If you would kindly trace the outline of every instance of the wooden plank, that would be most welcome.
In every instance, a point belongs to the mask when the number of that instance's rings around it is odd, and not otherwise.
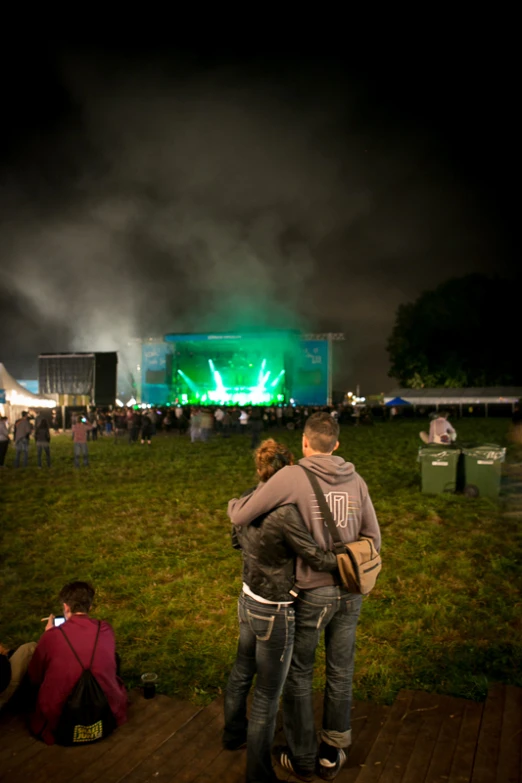
[[[401,691],[391,708],[383,725],[369,752],[365,761],[361,766],[359,774],[356,779],[358,783],[376,783],[380,778],[387,760],[390,755],[402,725],[403,717],[408,711],[414,696],[413,691]]]
[[[505,697],[505,689],[503,685],[497,684],[490,687],[484,708],[471,781],[475,783],[493,783],[496,777],[497,765],[499,753]]]
[[[94,781],[105,781],[110,774],[113,778],[123,774],[128,774],[129,766],[129,757],[136,746],[142,748],[150,733],[156,731],[158,724],[152,725],[148,719],[143,726],[136,726],[131,736],[127,735],[109,751],[108,755],[100,757],[79,775],[75,779],[75,783],[94,783]],[[187,703],[181,705],[169,719],[169,714],[160,710],[160,726],[163,725],[168,732],[175,732],[181,728],[194,717],[195,706]],[[162,744],[157,744],[150,752],[155,752]]]
[[[500,741],[496,783],[519,783],[519,776],[521,760],[522,725],[522,690],[513,686],[505,686],[505,701]]]
[[[421,723],[419,720],[407,719],[403,713],[397,737],[382,771],[379,783],[401,783],[408,762],[414,749]]]
[[[172,758],[176,758],[179,753],[187,748],[209,722],[209,707],[204,710],[200,710],[194,717],[183,726],[170,738],[156,749],[129,773],[124,778],[125,783],[136,783],[151,778],[156,780],[156,773],[162,765],[168,766],[171,762]]]
[[[109,757],[115,746],[123,742],[128,735],[135,733],[137,728],[142,733],[141,726],[147,722],[161,721],[164,710],[170,708],[171,700],[166,697],[160,697],[145,704],[129,708],[128,721],[120,727],[109,737],[101,742],[83,747],[61,747],[57,745],[45,746],[46,751],[44,756],[37,756],[29,762],[23,766],[24,773],[32,783],[44,783],[51,779],[56,783],[66,783],[80,775],[85,774],[91,764],[101,757]],[[105,761],[107,767],[109,762]]]
[[[471,779],[473,764],[480,728],[484,704],[476,702],[467,702],[457,742],[457,745],[452,764],[449,776],[448,783],[468,783]]]
[[[239,751],[233,751],[222,750],[212,764],[208,766],[194,778],[194,783],[221,783],[244,783],[246,772],[246,748]]]
[[[426,783],[437,783],[448,779],[455,753],[466,704],[465,700],[447,697],[441,707],[441,723],[432,758],[425,779]]]
[[[6,763],[10,764],[15,761],[13,757],[16,756],[18,761],[22,758],[28,758],[36,752],[47,747],[46,745],[32,736],[27,725],[27,716],[19,714],[11,717],[6,731],[0,734],[0,767],[4,767]],[[131,692],[129,700],[130,704],[129,711],[136,711],[135,701],[137,696]]]
[[[29,745],[15,753],[12,758],[5,761],[0,764],[0,769],[2,770],[1,779],[2,783],[18,783],[22,778],[26,778],[25,767],[30,761],[37,757],[40,759],[40,763],[45,763],[48,747],[43,743],[32,738],[33,744]],[[28,782],[31,779],[27,778]]]
[[[385,705],[366,704],[366,709],[362,709],[361,713],[352,718],[352,732],[356,729],[346,766],[340,773],[338,780],[343,783],[354,783],[357,779],[360,771],[364,766],[372,748],[387,718],[391,708]]]
[[[29,732],[25,716],[19,715],[13,717],[7,725],[0,728],[0,766],[15,753],[36,741]]]
[[[432,757],[439,733],[442,717],[441,709],[445,702],[446,697],[442,696],[423,693],[416,693],[410,708],[410,712],[404,719],[420,723],[414,748],[403,775],[402,783],[422,783],[425,779]]]
[[[221,741],[224,718],[223,713],[223,699],[217,699],[165,741],[156,751],[151,753],[137,764],[126,774],[121,776],[115,783],[142,783],[146,781],[156,781],[156,783],[176,781],[186,779],[191,780],[218,756],[222,749]]]

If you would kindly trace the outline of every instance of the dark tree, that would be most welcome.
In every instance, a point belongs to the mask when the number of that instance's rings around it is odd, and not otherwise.
[[[413,303],[399,306],[394,327],[387,346],[391,364],[389,375],[397,379],[402,386],[412,388],[440,386],[462,387],[471,386],[522,385],[522,364],[520,346],[520,317],[516,310],[520,294],[514,281],[474,274],[464,277],[447,281],[432,291],[425,292]]]

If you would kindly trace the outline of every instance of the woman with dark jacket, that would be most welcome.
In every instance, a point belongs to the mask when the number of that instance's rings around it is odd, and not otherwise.
[[[48,467],[51,467],[50,444],[50,431],[48,419],[41,417],[37,422],[34,433],[36,442],[38,467],[42,468],[42,453],[45,453]]]
[[[271,764],[271,750],[280,696],[291,660],[295,627],[294,608],[295,558],[296,554],[316,570],[333,572],[336,568],[335,553],[322,550],[312,538],[295,506],[285,505],[256,520],[251,525],[233,528],[233,544],[243,552],[243,589],[238,601],[239,637],[237,656],[227,685],[225,697],[225,721],[223,745],[232,751],[247,744],[247,783],[271,783],[278,780]],[[256,468],[261,481],[265,482],[281,468],[294,462],[292,453],[283,445],[269,439],[264,441],[255,453]],[[257,679],[248,722],[246,715],[247,699],[255,673]]]

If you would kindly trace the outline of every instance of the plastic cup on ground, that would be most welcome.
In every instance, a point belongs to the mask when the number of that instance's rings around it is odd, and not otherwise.
[[[141,678],[143,689],[143,694],[145,699],[150,699],[154,698],[156,691],[156,686],[158,679],[158,674],[151,672],[142,674]]]

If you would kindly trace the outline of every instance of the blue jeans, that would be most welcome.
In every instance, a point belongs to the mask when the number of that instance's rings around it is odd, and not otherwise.
[[[86,443],[74,443],[74,463],[75,467],[79,468],[80,464],[80,455],[83,455],[83,462],[84,466],[88,466],[89,463],[88,458],[88,451]]]
[[[28,462],[29,443],[27,439],[23,438],[15,443],[15,459],[14,466],[19,467],[20,461],[20,457],[23,453],[23,466],[27,468]]]
[[[294,635],[295,623],[293,606],[263,604],[242,593],[238,602],[239,630],[239,640],[237,656],[226,689],[224,707],[225,713],[224,742],[240,740],[247,734],[247,766],[246,783],[267,783],[276,779],[271,760],[271,747],[273,740],[280,695],[290,664]],[[255,673],[257,679],[248,722],[246,714],[247,699]]]
[[[285,735],[293,758],[301,769],[313,771],[317,753],[317,740],[314,722],[312,684],[315,653],[323,629],[325,633],[326,675],[322,729],[319,734],[320,739],[333,746],[341,748],[346,747],[351,743],[351,723],[352,683],[354,667],[356,629],[362,603],[362,595],[350,593],[338,586],[327,586],[301,591],[295,603],[296,631],[292,659],[283,695],[283,715]]]
[[[50,447],[48,443],[37,442],[37,456],[38,466],[41,467],[42,465],[42,452],[45,453],[46,458],[48,467],[51,467]]]

